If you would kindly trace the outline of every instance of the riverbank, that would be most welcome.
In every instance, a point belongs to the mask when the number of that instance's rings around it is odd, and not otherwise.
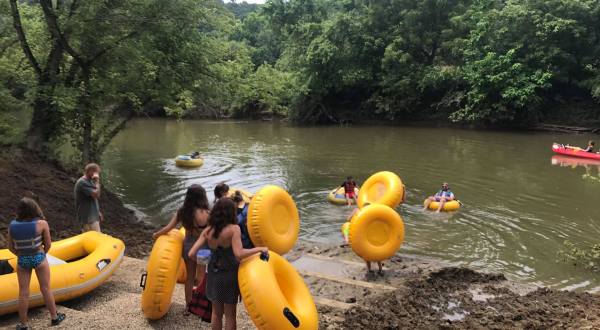
[[[600,327],[600,299],[590,294],[558,291],[521,285],[509,281],[501,274],[484,274],[464,268],[443,265],[435,260],[399,255],[386,262],[384,275],[365,275],[364,267],[350,249],[333,246],[316,245],[304,242],[287,256],[303,276],[313,295],[319,314],[319,329],[438,329],[538,329],[561,328],[594,329]],[[209,325],[193,315],[184,316],[184,296],[182,283],[176,286],[170,310],[164,318],[156,321],[146,320],[141,311],[141,289],[139,285],[140,276],[145,270],[146,260],[126,257],[117,271],[105,284],[85,296],[59,304],[58,310],[69,316],[57,329],[85,328],[90,329],[123,328],[136,329],[210,329]],[[37,308],[30,311],[30,320],[33,328],[46,328],[49,322],[46,308]],[[243,305],[238,303],[238,329],[255,329]],[[0,328],[9,328],[18,322],[17,314],[0,316]],[[322,261],[317,272],[299,260],[307,257]],[[328,274],[339,264],[343,265],[344,278]]]
[[[0,153],[0,185],[1,189],[0,198],[0,248],[6,248],[6,234],[9,222],[13,219],[17,202],[28,192],[33,192],[39,199],[39,203],[50,225],[53,240],[61,239],[76,235],[82,231],[75,217],[73,190],[75,182],[79,178],[79,173],[70,173],[58,164],[46,161],[24,150],[13,148]],[[104,221],[101,225],[103,232],[120,238],[126,241],[126,255],[134,257],[141,257],[147,255],[150,251],[152,242],[151,235],[155,231],[155,226],[139,221],[132,210],[125,207],[118,196],[104,188],[101,193],[100,206],[104,216]]]
[[[350,249],[337,246],[299,242],[296,247],[287,257],[304,277],[318,306],[321,329],[472,328],[600,328],[600,299],[591,294],[559,291],[522,285],[506,279],[502,274],[484,274],[433,259],[400,254],[386,262],[384,275],[367,274],[363,263]],[[154,322],[146,321],[140,309],[141,290],[138,280],[145,269],[147,255],[151,249],[153,226],[139,222],[131,210],[125,208],[117,196],[104,189],[101,203],[106,219],[102,229],[109,234],[124,240],[128,256],[111,279],[100,287],[84,297],[60,304],[59,308],[70,316],[60,328],[175,328],[182,329],[196,327],[207,329],[209,325],[192,316],[183,317],[183,285],[177,285],[171,310],[164,319]],[[26,190],[37,194],[51,224],[53,239],[59,239],[79,233],[79,228],[73,218],[72,191],[77,175],[72,175],[57,165],[42,160],[35,156],[17,150],[0,156],[0,184],[3,188],[0,198],[0,233],[4,234],[16,203]],[[31,311],[32,325],[37,328],[44,328],[48,326],[47,313],[42,307]],[[254,329],[241,303],[238,314],[239,329]],[[16,313],[0,317],[0,328],[13,327],[17,320]]]

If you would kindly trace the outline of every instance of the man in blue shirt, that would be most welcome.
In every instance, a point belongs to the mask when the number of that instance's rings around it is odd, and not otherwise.
[[[422,210],[426,210],[429,206],[431,202],[439,202],[439,206],[436,212],[440,212],[443,208],[446,202],[452,201],[456,199],[454,195],[450,189],[448,183],[444,182],[441,187],[441,190],[440,190],[433,196],[428,197],[424,205],[424,209]]]

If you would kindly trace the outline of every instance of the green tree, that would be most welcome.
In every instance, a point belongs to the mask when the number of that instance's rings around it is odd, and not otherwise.
[[[52,0],[43,0],[30,5],[11,0],[11,13],[15,34],[25,59],[36,78],[32,100],[33,114],[27,137],[29,147],[47,154],[49,142],[68,136],[81,153],[81,161],[96,160],[113,137],[120,131],[136,111],[153,104],[173,108],[180,104],[186,90],[196,91],[204,78],[215,76],[209,69],[212,63],[222,61],[217,45],[229,19],[224,8],[216,1],[199,2],[191,0],[164,1],[148,0],[139,2],[123,1],[106,2],[58,1],[54,7]],[[21,11],[32,14],[22,20]],[[214,48],[217,52],[206,52]]]

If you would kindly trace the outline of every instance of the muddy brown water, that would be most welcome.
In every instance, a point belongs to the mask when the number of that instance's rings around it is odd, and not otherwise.
[[[348,175],[353,175],[359,184],[371,174],[381,170],[390,170],[400,175],[408,190],[407,202],[398,209],[405,222],[406,238],[400,252],[437,258],[482,270],[501,272],[518,281],[560,288],[600,291],[600,276],[557,260],[557,253],[567,239],[584,246],[597,243],[600,235],[600,162],[583,162],[563,157],[553,157],[550,147],[553,141],[583,145],[594,135],[559,135],[548,133],[475,131],[438,128],[382,127],[293,127],[285,124],[262,122],[180,121],[157,119],[140,119],[133,122],[113,141],[104,157],[104,181],[126,201],[145,214],[148,220],[158,224],[166,223],[183,199],[186,187],[193,183],[200,183],[212,194],[213,186],[222,181],[255,193],[265,184],[276,184],[288,190],[296,201],[301,217],[301,239],[329,243],[341,242],[340,228],[351,209],[327,203],[326,195]],[[447,181],[464,206],[453,214],[438,214],[420,211],[423,199],[436,191],[442,181]],[[175,168],[173,157],[192,150],[201,151],[205,164],[197,169]]]

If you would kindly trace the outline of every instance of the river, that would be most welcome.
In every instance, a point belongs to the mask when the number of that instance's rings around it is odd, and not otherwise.
[[[407,188],[407,202],[398,208],[405,224],[406,234],[401,253],[433,257],[482,270],[504,272],[514,280],[560,288],[600,291],[600,276],[557,260],[557,254],[566,239],[585,246],[597,243],[600,236],[600,163],[587,164],[553,156],[550,148],[553,141],[582,145],[595,136],[523,132],[504,132],[384,126],[334,127],[295,127],[284,124],[265,122],[181,121],[161,119],[136,119],[114,139],[104,156],[103,169],[108,186],[121,195],[124,201],[143,212],[153,223],[164,224],[182,202],[186,188],[193,183],[200,183],[210,192],[219,181],[253,192],[268,184],[278,185],[290,192],[300,211],[302,240],[341,244],[340,226],[352,209],[330,204],[326,199],[327,194],[350,174],[360,183],[377,171],[388,170],[399,174]],[[423,199],[437,190],[443,181],[449,182],[452,190],[464,204],[458,212],[437,214],[421,211]],[[206,163],[199,169],[175,168],[173,157],[193,150],[200,151]]]

